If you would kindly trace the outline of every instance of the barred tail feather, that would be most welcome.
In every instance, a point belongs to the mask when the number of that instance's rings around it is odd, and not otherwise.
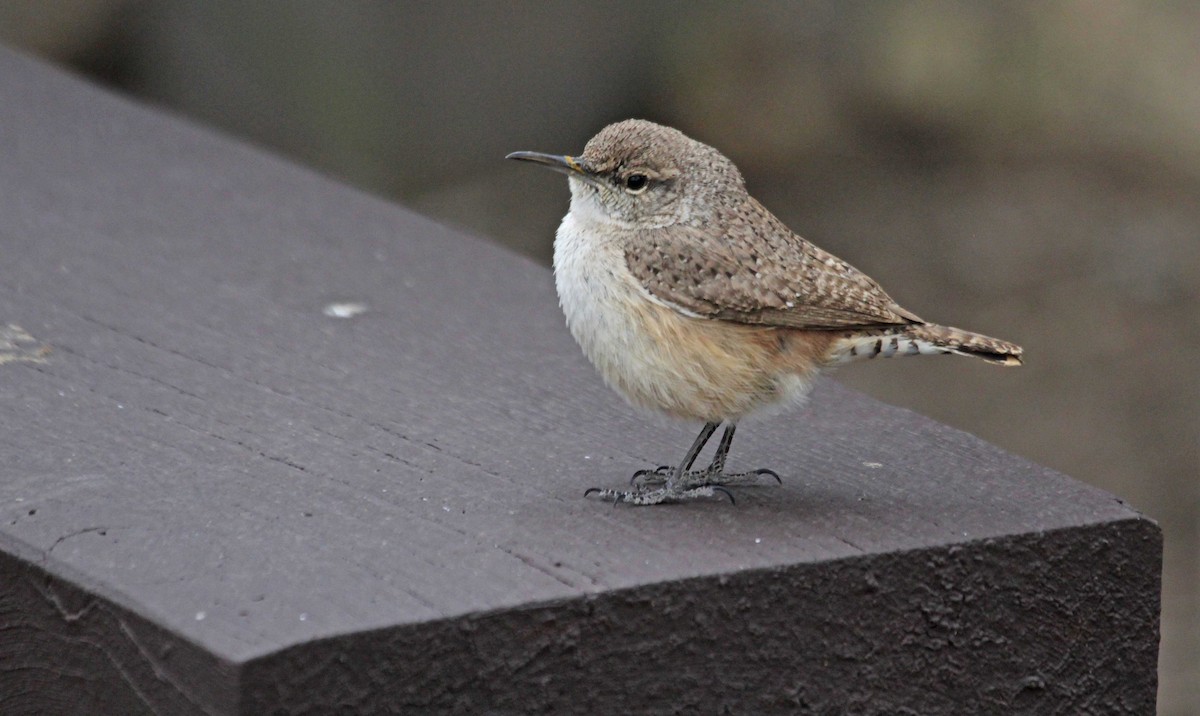
[[[893,328],[869,330],[846,335],[834,345],[831,363],[838,364],[878,357],[890,357],[900,355],[954,354],[976,357],[998,365],[1013,366],[1022,365],[1022,347],[1005,341],[951,327],[930,324],[925,324]]]

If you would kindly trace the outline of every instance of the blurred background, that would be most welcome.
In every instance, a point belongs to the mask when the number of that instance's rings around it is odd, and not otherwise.
[[[240,2],[233,0],[0,0],[0,41],[55,61],[115,88],[283,154],[331,175],[507,245],[548,265],[554,230],[568,203],[562,178],[501,161],[514,149],[574,153],[607,122],[635,116],[670,124],[728,154],[744,171],[751,191],[792,228],[877,278],[897,300],[924,316],[1015,340],[1027,348],[1027,368],[1002,372],[971,361],[898,361],[845,368],[836,378],[888,402],[909,407],[1121,496],[1160,523],[1166,535],[1159,712],[1168,716],[1200,714],[1200,210],[1200,3],[1100,0],[986,2],[758,3],[744,8],[721,2]]]

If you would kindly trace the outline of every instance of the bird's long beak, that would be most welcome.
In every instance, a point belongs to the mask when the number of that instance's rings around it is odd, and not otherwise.
[[[521,151],[508,154],[506,159],[532,162],[580,179],[592,184],[598,184],[597,177],[581,159],[567,155],[555,155],[537,152]]]

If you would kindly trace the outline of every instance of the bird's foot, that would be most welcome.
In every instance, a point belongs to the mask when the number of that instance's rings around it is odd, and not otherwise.
[[[764,468],[738,473],[726,474],[710,469],[688,471],[682,475],[677,488],[686,489],[704,486],[744,486],[761,484],[759,478],[766,475],[782,485],[781,477],[774,471]],[[677,468],[663,465],[653,469],[646,469],[635,472],[630,480],[630,484],[639,488],[652,486],[665,485]]]
[[[619,490],[603,488],[590,488],[585,491],[585,497],[593,495],[605,500],[612,500],[615,504],[624,502],[633,505],[652,505],[681,502],[690,500],[720,496],[727,497],[731,503],[735,503],[732,493],[720,485],[710,484],[702,484],[680,488],[662,487],[655,489],[640,488],[631,490]]]

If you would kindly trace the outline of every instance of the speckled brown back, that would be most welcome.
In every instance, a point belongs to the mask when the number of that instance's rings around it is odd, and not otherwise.
[[[645,231],[625,248],[628,268],[654,296],[695,314],[740,322],[814,329],[834,329],[922,323],[921,319],[892,300],[877,283],[853,267],[794,234],[759,203],[742,190],[742,201],[717,215],[715,225],[704,227],[673,226]]]

